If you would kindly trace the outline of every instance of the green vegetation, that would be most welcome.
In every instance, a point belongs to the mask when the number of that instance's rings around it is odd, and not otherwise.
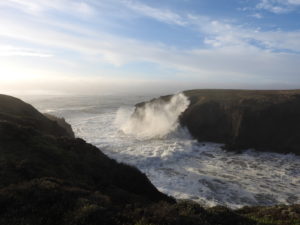
[[[237,212],[246,216],[252,219],[257,222],[258,225],[300,225],[300,205],[287,206],[283,205],[277,205],[279,206],[265,207],[244,207],[244,208],[237,211]]]

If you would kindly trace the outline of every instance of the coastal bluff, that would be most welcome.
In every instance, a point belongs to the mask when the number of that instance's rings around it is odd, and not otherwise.
[[[65,122],[64,119],[60,118],[50,115],[44,115],[37,110],[32,106],[28,104],[17,98],[11,96],[0,94],[0,121],[4,121],[16,124],[19,126],[30,127],[43,133],[49,135],[64,137],[74,138],[75,136],[70,125]]]
[[[171,198],[158,191],[145,175],[136,168],[125,164],[119,163],[103,154],[99,149],[79,138],[75,138],[70,125],[63,119],[48,115],[44,115],[28,104],[19,99],[5,95],[0,95],[0,224],[82,224],[94,224],[94,222],[81,223],[92,213],[100,213],[95,219],[101,224],[111,224],[107,222],[117,219],[111,213],[118,211],[127,204],[138,204],[143,205],[163,201],[167,203],[176,202]]]
[[[200,89],[196,90],[189,90],[183,92],[190,102],[189,106],[181,115],[179,119],[182,126],[187,127],[191,135],[200,142],[211,142],[224,143],[224,149],[238,151],[248,149],[255,149],[259,151],[267,151],[281,153],[292,153],[300,155],[300,90],[227,90]],[[172,95],[160,97],[151,101],[169,101]],[[141,107],[146,103],[139,103],[136,107]]]
[[[16,98],[5,95],[0,95],[0,224],[11,225],[94,225],[98,224],[113,225],[295,225],[300,223],[300,205],[283,206],[268,206],[246,207],[236,210],[220,206],[205,208],[196,203],[189,201],[178,201],[158,191],[145,175],[136,168],[116,161],[106,156],[101,150],[79,138],[75,138],[70,126],[62,119],[43,115],[30,105]]]

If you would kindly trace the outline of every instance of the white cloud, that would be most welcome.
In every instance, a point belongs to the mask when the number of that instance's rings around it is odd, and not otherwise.
[[[13,56],[23,56],[40,57],[51,57],[54,55],[47,53],[45,53],[41,51],[38,51],[35,49],[26,48],[13,46],[9,45],[0,45],[0,57]]]
[[[258,13],[253,13],[255,14],[251,14],[250,16],[257,19],[262,19],[263,18],[262,14]]]
[[[244,46],[256,48],[262,48],[262,50],[265,50],[277,52],[284,52],[289,51],[296,52],[300,52],[300,30],[291,31],[287,32],[287,31],[278,30],[264,31],[259,28],[252,28],[226,23],[219,21],[214,20],[206,22],[204,26],[201,20],[199,24],[199,29],[207,35],[204,40],[206,44],[210,45],[216,48],[228,47],[233,46],[239,46],[244,47]]]
[[[123,0],[122,2],[125,6],[134,11],[144,16],[145,16],[156,19],[156,20],[170,24],[173,24],[182,26],[186,25],[187,22],[180,15],[175,13],[170,10],[166,9],[160,9],[148,6],[148,5],[138,2],[130,0]]]
[[[87,1],[73,0],[50,0],[52,1],[44,0],[32,0],[28,1],[20,0],[5,0],[7,1],[0,2],[0,6],[7,6],[9,7],[18,9],[18,10],[32,14],[42,14],[48,11],[53,10],[61,11],[62,12],[75,15],[79,17],[86,16],[91,16],[95,14],[96,13],[91,5],[86,2]]]
[[[238,42],[238,40],[232,40],[232,37],[219,36],[215,41],[219,43],[218,48],[205,50],[197,49],[190,51],[182,50],[163,45],[159,45],[102,34],[81,38],[66,34],[52,31],[48,31],[40,27],[30,29],[27,25],[26,30],[21,30],[20,26],[12,24],[8,26],[15,32],[6,33],[9,37],[17,38],[35,43],[40,45],[72,51],[82,54],[85,58],[92,57],[98,60],[110,63],[117,66],[121,66],[130,62],[149,62],[191,73],[197,73],[199,77],[203,76],[207,78],[207,73],[212,77],[221,78],[226,74],[231,74],[232,78],[254,75],[258,77],[268,74],[278,75],[285,74],[295,76],[295,67],[300,67],[294,62],[300,59],[295,55],[293,59],[289,54],[277,54],[259,49],[248,45],[243,45],[242,41],[240,45],[229,45],[228,42]],[[220,30],[216,28],[214,32],[225,32],[226,30]],[[23,33],[22,38],[18,35],[21,31]]]
[[[256,6],[257,9],[261,9],[269,11],[273,13],[280,14],[286,13],[290,12],[294,10],[300,5],[300,1],[298,0],[260,0],[260,1]]]
[[[212,81],[228,79],[228,82],[243,80],[247,82],[253,81],[270,80],[273,76],[278,80],[283,74],[290,77],[298,77],[300,54],[281,53],[285,51],[300,51],[300,31],[286,32],[280,31],[264,31],[257,29],[251,29],[231,23],[216,20],[203,16],[187,14],[178,14],[172,11],[154,8],[140,3],[129,1],[122,1],[130,10],[161,22],[180,26],[184,26],[200,33],[204,36],[205,48],[200,47],[189,50],[178,48],[165,44],[142,41],[123,37],[119,35],[113,35],[99,29],[90,28],[82,25],[70,24],[41,15],[30,20],[23,20],[21,16],[7,17],[3,14],[4,19],[0,20],[0,37],[20,41],[38,47],[36,49],[17,48],[13,47],[6,51],[10,54],[42,56],[55,51],[55,56],[50,60],[72,60],[65,57],[66,52],[71,52],[85,61],[91,60],[93,67],[99,63],[107,63],[119,67],[132,62],[149,62],[165,67],[175,69],[192,79],[196,79],[203,82],[208,80]],[[33,0],[31,3],[41,6],[40,10],[47,10],[47,4],[53,4],[52,8],[66,7],[55,1],[51,3],[44,1],[40,4],[37,0]],[[82,63],[80,72],[75,66],[71,65],[69,74],[73,72],[85,74],[89,66]],[[91,72],[96,75],[103,71],[95,71]],[[92,8],[93,12],[98,10]],[[263,48],[258,47],[261,44]]]
[[[300,0],[289,0],[285,1],[281,0],[281,2],[287,2],[289,4],[296,5],[300,5]]]
[[[166,12],[163,10],[156,8],[150,7],[146,5],[130,1],[122,1],[126,2],[127,6],[138,11],[141,15],[148,16],[165,23],[188,27],[188,28],[197,30],[204,35],[204,43],[213,47],[218,48],[228,46],[251,46],[256,47],[260,46],[271,51],[293,51],[300,52],[300,44],[299,39],[300,31],[296,30],[297,31],[286,32],[278,30],[272,31],[263,31],[259,28],[251,28],[228,23],[222,21],[214,20],[208,17],[190,14],[180,14],[170,11]],[[264,17],[260,14],[255,12],[252,16],[258,19]],[[288,0],[289,4],[300,4],[298,0]],[[270,4],[269,0],[261,0],[265,5]],[[281,2],[285,2],[280,0],[274,0]],[[161,17],[160,15],[165,15],[165,17]]]
[[[228,23],[203,16],[188,14],[179,14],[170,10],[151,7],[145,4],[130,0],[123,0],[119,1],[111,0],[112,4],[116,4],[119,6],[120,2],[128,8],[143,16],[150,17],[161,22],[180,26],[184,26],[191,29],[198,30],[204,37],[205,43],[214,47],[218,47],[244,45],[253,45],[253,43],[257,43],[267,49],[278,51],[285,50],[300,51],[300,44],[299,39],[300,31],[283,32],[279,30],[273,31],[263,31],[256,28],[250,28]],[[62,10],[69,10],[68,6],[69,4],[75,6],[82,5],[76,9],[78,10],[85,11],[95,11],[100,10],[104,3],[95,2],[91,0],[87,2],[74,1],[66,0],[41,1],[33,0],[31,2],[26,4],[32,5],[33,4],[38,7],[46,9],[51,8],[56,8]],[[106,36],[107,40],[110,38],[115,38],[101,32],[96,32],[82,26],[79,27],[75,25],[65,24],[60,21],[50,20],[41,20],[42,22],[55,27],[60,27],[76,33],[78,35],[95,35],[101,36]],[[120,65],[122,60],[113,53],[106,54],[105,58],[109,61],[115,61],[115,64]],[[262,0],[261,4],[266,4],[273,1],[280,2],[285,2],[282,0]],[[300,4],[298,0],[286,0],[292,4]],[[10,2],[18,2],[16,3],[21,4],[25,1],[19,0],[7,0]],[[261,14],[256,14],[253,16],[260,18]],[[26,35],[26,28],[24,27],[24,32]],[[56,35],[52,32],[51,37]],[[100,8],[92,8],[92,6],[98,7]],[[5,27],[9,29],[9,25]],[[63,36],[61,32],[59,36]],[[87,9],[84,8],[88,5]],[[68,37],[64,37],[66,40]]]

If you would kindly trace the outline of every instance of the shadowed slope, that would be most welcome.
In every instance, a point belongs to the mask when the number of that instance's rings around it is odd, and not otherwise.
[[[45,134],[57,136],[74,137],[74,133],[68,131],[59,125],[57,121],[49,119],[35,109],[35,108],[19,99],[9,96],[0,94],[0,120],[5,121],[10,121],[16,124],[34,128]]]

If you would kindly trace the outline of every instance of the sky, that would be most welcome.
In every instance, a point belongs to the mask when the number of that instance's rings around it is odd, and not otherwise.
[[[144,92],[177,92],[185,89],[204,88],[273,89],[296,89],[300,87],[300,0],[50,0],[0,0],[0,92],[49,93],[85,93]]]

